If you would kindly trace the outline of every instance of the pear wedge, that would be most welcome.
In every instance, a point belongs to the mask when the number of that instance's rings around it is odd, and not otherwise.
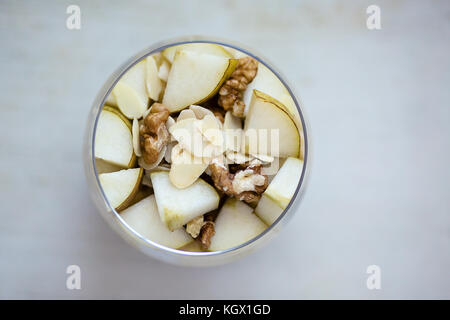
[[[151,172],[151,179],[161,220],[171,230],[176,230],[194,218],[218,208],[220,198],[214,187],[213,187],[202,179],[198,178],[193,184],[188,187],[183,189],[179,189],[171,183],[168,172],[162,171]]]
[[[113,107],[118,107],[117,102],[115,96],[111,93],[110,93],[107,98],[105,102],[105,106],[106,105]]]
[[[120,111],[129,119],[137,118],[140,119],[148,107],[149,99],[147,91],[147,65],[145,60],[142,60],[129,69],[116,84],[112,91]]]
[[[271,225],[279,216],[287,206],[291,200],[299,183],[303,168],[303,161],[297,158],[286,158],[286,160],[263,194],[255,210],[255,212],[266,224]]]
[[[211,239],[210,251],[216,251],[225,250],[237,246],[250,240],[257,236],[266,229],[267,226],[253,213],[253,209],[244,203],[234,198],[229,198],[222,207],[215,222],[215,234]]]
[[[162,51],[163,56],[172,64],[177,51],[182,50],[190,51],[207,54],[219,56],[228,58],[232,58],[232,56],[226,49],[219,45],[210,43],[186,43],[188,44],[183,44],[175,46],[170,47]]]
[[[103,160],[111,164],[124,168],[129,168],[135,165],[136,159],[133,149],[133,145],[131,129],[131,124],[129,120],[121,114],[119,110],[105,105],[99,117],[96,129],[96,134],[94,147],[95,151],[95,157]]]
[[[181,50],[176,53],[168,78],[162,103],[168,107],[170,112],[174,112],[179,111],[193,104],[200,104],[216,94],[222,84],[235,69],[238,60],[225,57],[189,51]]]
[[[282,103],[289,111],[293,115],[299,120],[298,112],[294,102],[289,92],[283,84],[275,74],[262,63],[258,63],[258,69],[257,73],[255,77],[252,81],[247,87],[243,95],[243,101],[246,107],[244,113],[247,114],[249,109],[250,102],[252,98],[254,88],[255,89],[262,92],[272,97]]]
[[[183,228],[176,230],[172,232],[161,222],[158,211],[154,195],[151,195],[140,201],[121,212],[121,216],[128,225],[135,231],[143,237],[164,246],[176,249],[186,246],[193,241],[192,237],[186,233]]]
[[[154,56],[148,56],[145,61],[146,61],[146,86],[148,95],[153,101],[158,101],[162,90],[163,86],[162,80],[159,78],[157,62]]]
[[[143,168],[134,168],[132,169],[126,169],[115,172],[99,174],[99,179],[100,183],[111,206],[118,211],[123,210],[130,202],[136,194],[139,188],[139,185],[143,175]]]
[[[267,155],[277,157],[298,157],[300,152],[300,143],[301,143],[299,130],[294,120],[287,109],[278,101],[272,97],[257,90],[254,90],[248,113],[244,123],[245,139],[245,153]]]

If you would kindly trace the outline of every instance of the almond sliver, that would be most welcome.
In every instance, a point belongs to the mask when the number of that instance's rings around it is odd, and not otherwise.
[[[139,138],[139,123],[137,119],[135,118],[133,119],[132,130],[133,148],[136,155],[136,156],[141,157],[142,155]]]

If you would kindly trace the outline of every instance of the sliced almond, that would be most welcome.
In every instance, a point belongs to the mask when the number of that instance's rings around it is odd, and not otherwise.
[[[194,112],[196,117],[201,120],[202,119],[207,115],[211,115],[214,116],[213,112],[210,110],[201,106],[196,105],[192,105],[188,108]]]
[[[171,156],[172,151],[173,147],[178,143],[176,141],[168,144],[166,150],[164,158],[165,161],[170,164],[172,163]]]
[[[196,122],[199,121],[195,118],[189,118],[177,122],[170,127],[169,131],[176,141],[178,141],[181,147],[196,157],[203,158],[203,149],[206,142],[200,132],[197,128]]]
[[[134,151],[136,155],[136,156],[140,157],[142,156],[140,144],[139,129],[139,123],[137,119],[135,117],[133,120],[132,128],[133,146]]]
[[[187,187],[193,184],[200,176],[205,170],[208,166],[210,160],[195,157],[188,152],[182,148],[180,144],[178,144],[173,147],[171,157],[172,163],[169,175],[169,178],[172,184],[178,188],[182,189]]]
[[[196,115],[195,114],[192,110],[186,109],[184,110],[182,110],[177,118],[177,122],[187,119],[196,119]]]
[[[176,123],[176,122],[173,117],[169,116],[166,122],[166,128],[169,130],[170,127]],[[173,136],[170,136],[170,142],[174,142],[176,141]]]
[[[149,107],[143,114],[142,118],[146,118],[147,116],[150,112],[152,108],[153,107]]]
[[[250,161],[254,158],[250,157],[249,157],[244,154],[238,152],[232,151],[227,151],[226,154],[226,159],[230,162],[228,163],[242,164],[246,162]]]
[[[253,157],[259,160],[264,163],[272,163],[275,159],[275,157],[267,155],[259,154],[249,154]]]
[[[224,141],[223,132],[220,127],[215,116],[213,115],[206,115],[202,120],[196,123],[197,127],[202,134],[207,140],[209,142],[218,147],[223,147]]]

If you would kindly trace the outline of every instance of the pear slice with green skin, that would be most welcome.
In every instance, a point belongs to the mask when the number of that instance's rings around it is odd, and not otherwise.
[[[156,60],[154,56],[149,56],[145,59],[146,63],[146,87],[148,96],[154,101],[158,101],[163,87],[162,81],[158,75],[158,68]]]
[[[257,73],[254,79],[249,84],[243,94],[243,101],[246,107],[244,113],[247,114],[249,109],[250,102],[252,98],[254,88],[255,89],[262,92],[268,95],[281,102],[289,111],[293,116],[299,120],[299,115],[297,109],[293,100],[287,89],[280,80],[271,70],[261,63],[258,63],[258,68]]]
[[[154,194],[150,195],[121,212],[120,215],[127,224],[132,229],[144,238],[155,242],[164,246],[176,249],[186,246],[193,241],[192,237],[182,228],[179,229],[172,232],[161,222],[158,211]]]
[[[254,212],[266,223],[269,225],[273,223],[288,205],[292,198],[299,183],[303,168],[303,161],[297,158],[288,157],[273,179],[263,194]]]
[[[229,198],[222,207],[215,222],[215,234],[211,239],[211,244],[208,251],[219,251],[229,249],[242,244],[252,239],[260,234],[267,228],[266,224],[262,221],[253,213],[253,209],[241,201],[234,198]]]
[[[218,208],[219,204],[220,198],[215,188],[199,177],[193,184],[188,187],[183,189],[179,189],[171,183],[168,172],[161,171],[151,172],[151,178],[158,209],[161,220],[170,230],[175,230],[180,228],[194,218]]]
[[[147,65],[145,60],[141,60],[126,72],[116,84],[112,91],[113,94],[117,102],[118,107],[125,116],[130,119],[137,118],[137,119],[141,118],[144,113],[148,108],[149,99],[146,84]]]
[[[229,58],[189,51],[182,50],[177,51],[169,74],[162,102],[168,108],[171,113],[176,112],[195,104],[199,104],[207,100],[216,94],[225,80],[229,77],[236,67],[238,60]]]
[[[192,51],[195,52],[209,54],[229,58],[233,57],[226,49],[219,45],[210,43],[188,43],[174,46],[164,49],[162,53],[165,58],[171,63],[173,63],[176,52],[180,50]]]
[[[254,90],[248,113],[244,123],[245,141],[245,153],[267,155],[277,157],[298,157],[300,152],[300,145],[301,141],[298,127],[291,115],[284,105],[272,97],[258,90]],[[271,141],[278,138],[278,141]],[[275,146],[270,143],[278,144]]]
[[[95,159],[96,165],[97,174],[107,173],[112,172],[119,171],[123,169],[122,167],[109,163],[101,159],[97,158]]]
[[[303,128],[299,113],[293,98],[287,89],[281,81],[271,70],[261,63],[258,63],[258,70],[256,76],[247,87],[243,94],[243,101],[245,105],[244,115],[247,115],[254,89],[264,93],[272,97],[281,103],[294,121],[300,133],[301,143],[300,158],[304,159],[304,137]]]
[[[110,205],[118,211],[125,209],[133,199],[139,189],[139,186],[144,172],[142,168],[134,168],[130,169],[126,169],[115,172],[99,174],[99,180],[101,185]]]
[[[136,162],[136,157],[133,150],[132,127],[130,122],[126,117],[122,115],[120,111],[112,107],[104,106],[102,110],[97,123],[95,140],[94,145],[95,153],[95,157],[122,168],[130,168],[134,166]]]

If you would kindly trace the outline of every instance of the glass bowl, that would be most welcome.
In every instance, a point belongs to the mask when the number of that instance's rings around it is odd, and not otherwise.
[[[298,98],[283,76],[267,60],[253,50],[232,41],[214,39],[197,36],[191,36],[159,42],[140,52],[131,58],[122,65],[108,78],[96,97],[89,115],[84,138],[83,157],[86,177],[90,194],[100,214],[107,222],[123,239],[149,256],[168,263],[185,266],[209,266],[223,264],[247,255],[263,245],[275,236],[295,213],[298,209],[305,190],[309,167],[310,142],[308,134],[309,130],[304,113]],[[281,80],[291,95],[299,112],[301,123],[303,127],[304,161],[303,171],[295,192],[290,202],[278,219],[263,232],[254,238],[238,246],[223,251],[205,252],[197,252],[185,251],[166,247],[155,242],[142,237],[127,225],[118,212],[111,207],[100,184],[96,167],[94,153],[94,141],[97,121],[106,99],[122,75],[138,62],[147,56],[161,51],[168,47],[191,42],[213,43],[239,50],[254,58],[267,67]]]

